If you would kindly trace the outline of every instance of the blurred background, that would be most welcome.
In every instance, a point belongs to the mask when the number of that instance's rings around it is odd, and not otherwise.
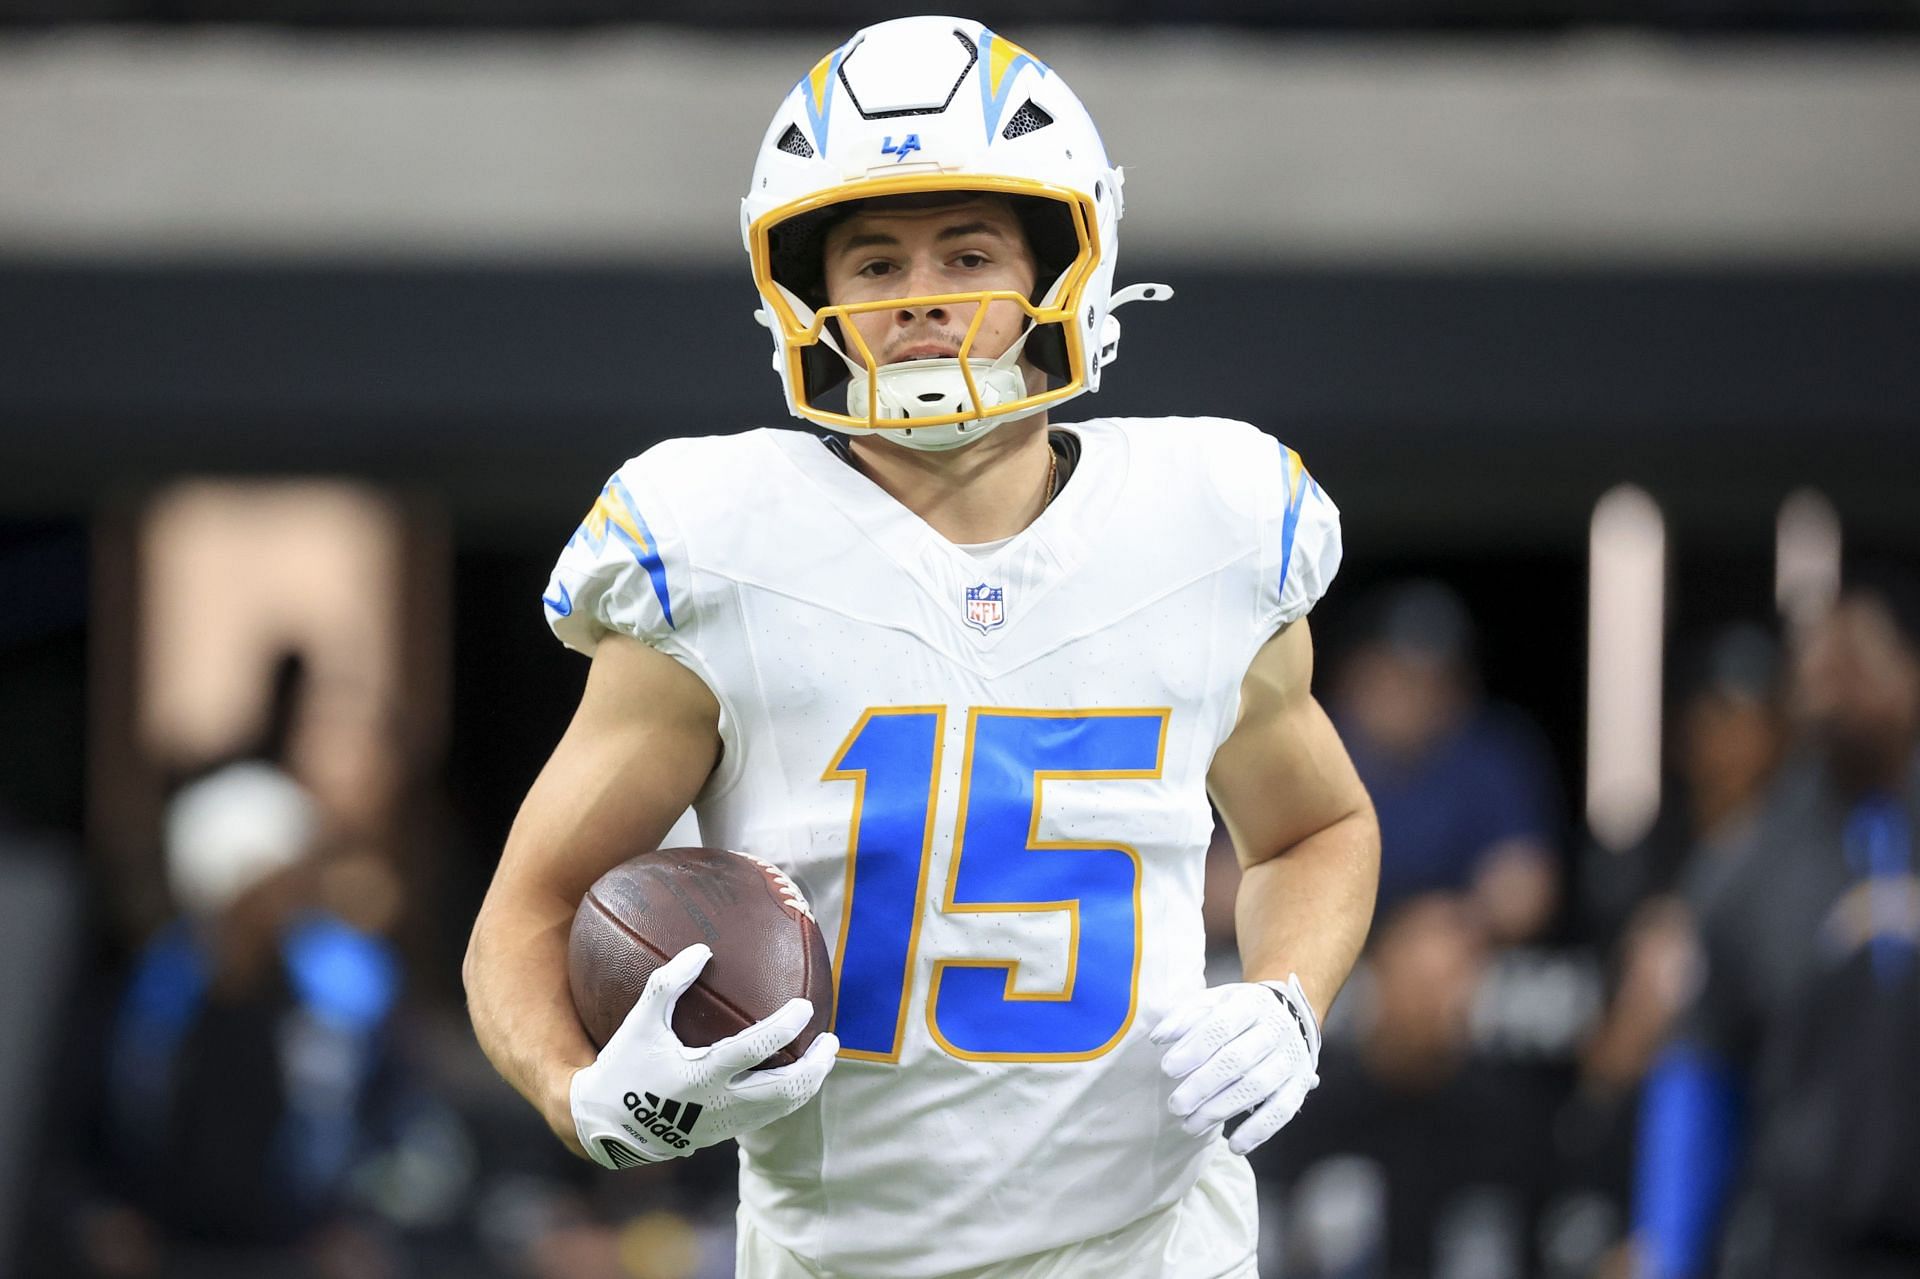
[[[1319,681],[1383,815],[1384,885],[1370,953],[1329,1023],[1322,1089],[1262,1156],[1263,1274],[1291,1279],[1502,1279],[1645,1275],[1920,1276],[1920,890],[1912,860],[1920,670],[1920,9],[1910,0],[1053,0],[974,11],[1060,69],[1129,173],[1119,279],[1174,283],[1176,303],[1129,313],[1125,355],[1100,397],[1061,415],[1199,413],[1247,417],[1295,446],[1345,511],[1347,567],[1315,617]],[[657,439],[784,422],[736,219],[753,149],[786,86],[856,27],[903,10],[800,0],[0,0],[0,1048],[0,1275],[679,1278],[731,1274],[732,1150],[612,1178],[569,1159],[477,1054],[461,1008],[458,958],[514,809],[570,714],[586,669],[548,636],[537,601],[553,559],[610,470]],[[1216,979],[1234,975],[1230,909],[1213,909]],[[1233,859],[1216,845],[1215,907],[1231,902]]]

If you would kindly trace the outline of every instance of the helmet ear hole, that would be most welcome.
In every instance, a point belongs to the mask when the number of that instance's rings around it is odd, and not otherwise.
[[[835,353],[819,345],[806,347],[802,353],[802,368],[809,400],[815,402],[848,380],[848,372],[844,363]]]
[[[1028,361],[1051,377],[1065,382],[1071,379],[1071,372],[1068,368],[1068,353],[1061,325],[1051,323],[1037,326],[1028,339],[1022,353]]]
[[[1028,196],[1012,196],[1010,201],[1026,237],[1036,270],[1037,292],[1044,292],[1043,286],[1054,281],[1072,265],[1079,253],[1079,239],[1074,227],[1072,215],[1065,206],[1051,199]]]

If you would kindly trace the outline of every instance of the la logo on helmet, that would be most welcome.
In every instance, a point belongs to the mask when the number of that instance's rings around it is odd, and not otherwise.
[[[896,147],[890,134],[883,139],[882,153],[894,155],[897,163],[905,159],[908,154],[921,149],[920,137],[918,133],[908,134]]]

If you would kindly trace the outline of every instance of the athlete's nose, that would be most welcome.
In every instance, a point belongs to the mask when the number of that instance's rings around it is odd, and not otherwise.
[[[922,318],[937,322],[944,323],[948,317],[948,308],[943,305],[925,307],[901,307],[896,314],[897,321],[902,324],[909,324]]]
[[[932,263],[920,261],[915,263],[906,271],[905,297],[913,298],[937,295],[944,291],[944,285],[937,270]],[[949,309],[943,305],[928,307],[900,307],[896,314],[897,321],[906,324],[924,318],[943,324],[949,317]]]

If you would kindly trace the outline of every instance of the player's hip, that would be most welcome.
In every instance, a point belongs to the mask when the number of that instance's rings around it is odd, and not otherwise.
[[[943,1247],[945,1258],[923,1257],[913,1273],[940,1279],[1072,1279],[1097,1274],[1106,1279],[1255,1279],[1258,1226],[1256,1186],[1249,1164],[1217,1142],[1210,1150],[1193,1185],[1174,1202],[1107,1233],[1006,1260],[969,1266],[965,1257]],[[823,1279],[858,1275],[862,1269],[829,1259],[809,1259],[778,1243],[743,1204],[740,1216],[735,1272],[744,1279]],[[893,1222],[892,1236],[933,1241],[915,1221]],[[1018,1223],[1002,1222],[996,1232],[1002,1239],[1018,1228]],[[896,1263],[875,1269],[874,1274],[901,1274]]]

